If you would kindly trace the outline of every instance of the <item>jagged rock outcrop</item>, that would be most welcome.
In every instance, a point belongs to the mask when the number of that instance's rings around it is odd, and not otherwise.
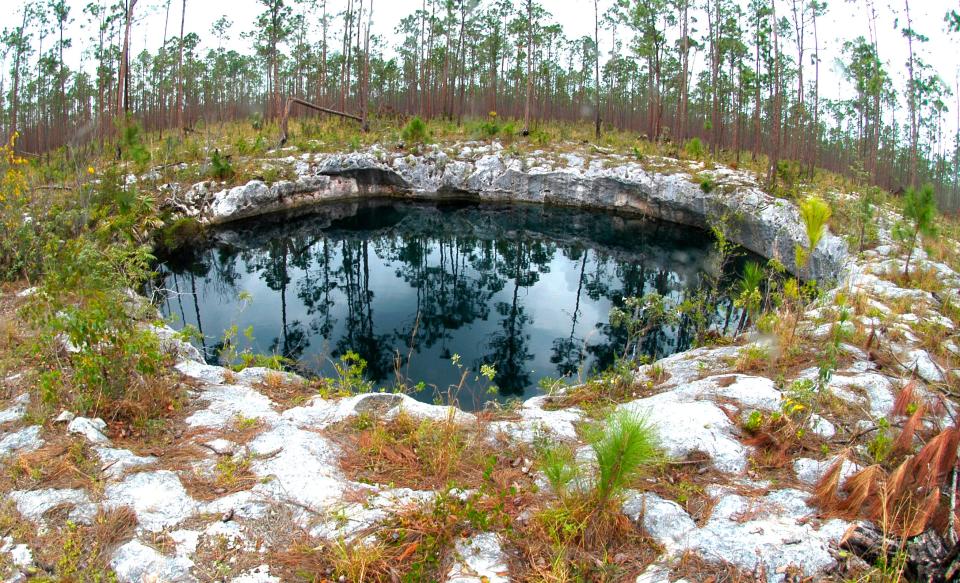
[[[672,222],[704,228],[720,220],[726,220],[729,239],[767,258],[776,258],[795,272],[795,246],[808,244],[796,205],[764,193],[750,175],[726,168],[706,169],[699,164],[662,159],[645,165],[618,155],[609,155],[586,164],[576,155],[556,160],[543,154],[520,158],[506,153],[495,146],[462,147],[454,155],[438,150],[419,155],[385,151],[376,147],[364,152],[305,156],[286,160],[297,169],[298,179],[268,185],[258,180],[212,194],[203,219],[214,225],[273,212],[368,196],[387,196],[433,199],[461,196],[486,201],[511,201],[576,206],[634,212]],[[802,275],[824,281],[840,280],[847,257],[846,245],[840,238],[829,234],[819,243]],[[716,186],[704,189],[694,176],[707,176]]]

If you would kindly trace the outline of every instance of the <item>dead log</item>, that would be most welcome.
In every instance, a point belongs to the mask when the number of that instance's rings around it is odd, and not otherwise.
[[[301,99],[292,97],[287,100],[281,120],[281,135],[280,146],[284,145],[287,141],[288,137],[288,121],[293,105],[298,105],[320,112],[345,118],[355,120],[361,124],[361,130],[365,132],[369,130],[368,125],[363,118],[347,113],[319,106]]]
[[[960,567],[960,543],[954,543],[950,548],[941,537],[931,529],[905,542],[886,536],[872,524],[862,523],[842,540],[840,546],[849,550],[869,564],[874,564],[883,557],[892,565],[897,553],[902,551],[905,560],[904,571],[907,580],[928,583],[945,583],[956,580]]]

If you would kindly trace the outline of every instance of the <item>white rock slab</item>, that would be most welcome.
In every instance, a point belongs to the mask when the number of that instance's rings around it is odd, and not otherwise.
[[[167,469],[153,472],[142,472],[130,475],[120,483],[109,484],[105,491],[105,506],[112,508],[128,506],[136,512],[139,527],[148,531],[157,532],[180,523],[197,511],[199,504],[189,496],[175,473]]]
[[[496,533],[478,533],[466,539],[459,539],[456,544],[456,562],[448,574],[447,583],[506,583],[510,581],[507,561],[502,550],[500,538]]]
[[[117,576],[119,581],[127,583],[142,583],[150,581],[161,581],[165,583],[181,583],[192,582],[197,580],[190,572],[195,563],[187,557],[180,555],[169,557],[135,539],[119,547],[112,557],[111,566]]]
[[[44,440],[40,436],[42,427],[38,425],[32,425],[9,434],[0,439],[0,457],[10,455],[14,453],[24,453],[36,450],[44,444]]]
[[[99,418],[76,417],[68,424],[67,432],[83,436],[88,441],[95,444],[109,444],[110,440],[104,433],[107,427],[106,422]]]

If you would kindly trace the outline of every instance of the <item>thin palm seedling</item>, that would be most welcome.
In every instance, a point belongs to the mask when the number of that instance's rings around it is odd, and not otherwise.
[[[795,249],[797,267],[800,271],[807,265],[811,256],[825,234],[828,222],[832,214],[830,206],[819,197],[809,197],[800,203],[799,212],[804,225],[809,245],[806,249],[799,245]]]
[[[807,266],[814,251],[819,244],[826,232],[827,225],[832,213],[831,209],[828,204],[818,197],[809,197],[800,203],[799,211],[808,241],[808,248],[798,244],[795,248],[795,260],[798,273],[803,271]],[[795,282],[797,291],[794,312],[793,324],[789,341],[792,342],[799,324],[801,308],[799,304],[804,297],[799,282]]]
[[[736,303],[742,310],[741,317],[736,330],[735,336],[739,336],[751,319],[761,307],[763,302],[763,297],[760,291],[760,287],[764,277],[764,271],[758,263],[750,261],[745,264],[743,275],[739,283],[739,293]]]
[[[625,328],[627,335],[623,353],[621,358],[625,361],[636,357],[640,349],[640,343],[647,334],[659,327],[670,324],[676,319],[676,314],[667,303],[662,295],[653,292],[640,297],[631,297],[625,298],[623,307],[615,307],[610,312],[610,324],[617,327],[621,326]]]

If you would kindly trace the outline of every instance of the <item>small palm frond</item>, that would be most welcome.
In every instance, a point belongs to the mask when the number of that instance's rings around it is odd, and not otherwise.
[[[933,487],[940,483],[943,478],[954,466],[957,462],[957,453],[960,442],[960,428],[955,426],[946,429],[931,439],[918,453],[915,460],[918,483],[919,482],[929,487]]]
[[[814,251],[825,232],[827,224],[832,214],[831,209],[828,204],[818,197],[809,197],[800,203],[800,214],[804,224],[809,243],[809,250]]]
[[[891,452],[895,454],[901,454],[909,452],[912,448],[914,438],[917,428],[919,428],[923,421],[923,416],[927,413],[927,408],[925,404],[920,404],[904,424],[899,435],[892,445]]]
[[[916,385],[915,379],[911,379],[908,383],[901,388],[896,397],[892,413],[895,416],[904,416],[908,415],[909,408],[911,404],[915,403],[916,397],[915,391]]]

